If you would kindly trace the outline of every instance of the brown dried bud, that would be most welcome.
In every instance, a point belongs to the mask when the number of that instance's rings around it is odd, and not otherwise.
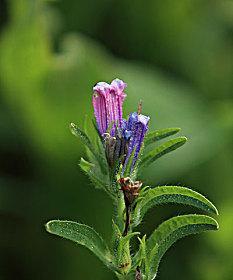
[[[123,191],[125,199],[125,203],[126,201],[127,205],[131,205],[135,199],[136,198],[138,197],[140,188],[141,188],[142,184],[142,182],[140,181],[136,181],[134,182],[128,177],[124,178],[120,178],[119,181],[118,181],[121,186],[121,190]]]

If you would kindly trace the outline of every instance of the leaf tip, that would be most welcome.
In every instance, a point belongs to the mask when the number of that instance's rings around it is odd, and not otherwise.
[[[212,204],[212,211],[215,215],[219,216],[219,213],[217,208]]]
[[[69,125],[69,130],[70,128],[71,133],[75,135],[75,129],[78,127],[74,124],[76,123],[71,122]]]
[[[45,228],[47,232],[52,233],[51,229],[51,225],[53,222],[53,220],[50,221],[45,224]]]
[[[177,133],[181,131],[181,128],[177,127],[175,127],[174,129],[174,133],[175,132]]]
[[[181,141],[185,142],[184,143],[188,141],[188,138],[186,136],[182,136],[181,138],[180,136]]]
[[[72,121],[69,125],[70,129],[72,129],[76,128],[76,126]]]

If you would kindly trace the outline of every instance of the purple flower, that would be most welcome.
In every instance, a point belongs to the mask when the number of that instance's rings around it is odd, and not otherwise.
[[[110,168],[121,162],[123,165],[122,174],[124,172],[132,154],[133,157],[133,161],[130,167],[131,171],[133,170],[143,143],[144,138],[148,128],[148,123],[150,118],[141,114],[141,104],[140,102],[138,112],[131,113],[128,120],[123,119],[122,114],[122,106],[126,95],[124,92],[126,85],[123,81],[116,79],[109,84],[105,82],[98,82],[93,88],[94,93],[93,96],[93,102],[94,112],[99,133],[102,137],[107,160]]]
[[[109,84],[105,82],[100,82],[96,84],[93,88],[94,93],[93,96],[93,102],[94,112],[99,132],[102,135],[107,132],[108,129],[111,128],[110,135],[113,136],[115,135],[116,127],[121,128],[122,124],[122,108],[123,102],[126,96],[124,92],[125,86],[126,88],[126,83],[118,79],[115,79]]]
[[[131,171],[132,171],[134,167],[144,139],[146,133],[148,129],[148,123],[150,119],[150,117],[135,112],[130,114],[126,127],[124,131],[124,137],[129,141],[128,146],[128,148],[123,168],[123,173],[125,169],[130,157],[134,151],[133,163],[132,161]]]

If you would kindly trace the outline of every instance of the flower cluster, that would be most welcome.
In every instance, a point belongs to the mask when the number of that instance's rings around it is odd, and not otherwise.
[[[130,114],[127,120],[123,118],[123,103],[126,96],[124,92],[127,84],[117,78],[109,84],[105,82],[100,82],[95,85],[93,89],[94,92],[93,97],[93,102],[94,112],[99,133],[104,141],[107,160],[111,168],[120,159],[123,165],[122,171],[122,175],[132,155],[134,156],[131,164],[131,171],[133,170],[143,143],[144,138],[148,128],[149,117],[141,114],[140,109],[138,112],[134,112]]]

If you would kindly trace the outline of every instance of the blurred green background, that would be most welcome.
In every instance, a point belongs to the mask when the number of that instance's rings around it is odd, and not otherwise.
[[[78,168],[78,161],[84,150],[80,142],[71,135],[67,125],[72,121],[82,125],[85,115],[92,116],[91,98],[93,85],[99,80],[108,81],[117,77],[128,83],[125,113],[135,110],[139,99],[143,99],[144,113],[151,116],[150,129],[178,126],[182,128],[182,132],[190,141],[181,149],[161,159],[143,174],[142,180],[151,185],[166,184],[176,184],[190,187],[208,196],[219,208],[220,231],[187,238],[179,242],[164,256],[157,279],[232,280],[233,270],[233,147],[233,0],[145,0],[59,0],[55,1],[23,0],[1,1],[0,6],[0,217],[0,280],[95,279],[106,280],[115,278],[90,252],[69,242],[47,234],[44,229],[45,222],[54,218],[72,219],[94,226],[109,242],[111,230],[111,202],[105,194],[95,189]],[[150,233],[158,223],[175,214],[192,213],[194,209],[175,206],[163,206],[150,211],[140,231]]]

